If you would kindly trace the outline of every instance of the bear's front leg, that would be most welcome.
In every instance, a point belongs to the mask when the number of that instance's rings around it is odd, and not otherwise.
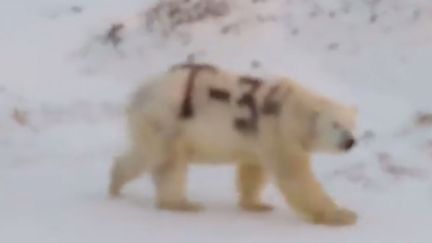
[[[187,160],[182,150],[177,149],[171,153],[166,153],[171,155],[159,164],[153,171],[153,179],[156,187],[157,201],[157,207],[160,209],[176,211],[199,211],[203,208],[200,204],[191,202],[187,199],[186,193],[187,195]]]
[[[270,205],[262,202],[261,195],[265,187],[267,181],[267,177],[266,172],[262,166],[257,163],[259,162],[252,163],[249,161],[242,161],[242,163],[238,165],[237,170],[237,187],[239,194],[239,206],[243,209],[248,211],[257,212],[264,212],[272,210],[274,208]]]
[[[350,210],[338,207],[337,205],[324,190],[319,182],[317,181],[312,172],[309,156],[307,153],[292,152],[285,154],[283,160],[278,160],[275,164],[275,172],[277,184],[284,196],[287,202],[297,211],[305,216],[309,220],[316,224],[337,225],[350,225],[356,223],[358,215]]]

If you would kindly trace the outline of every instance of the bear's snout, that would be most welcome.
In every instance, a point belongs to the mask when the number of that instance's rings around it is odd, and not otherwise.
[[[355,138],[350,136],[346,139],[345,140],[342,144],[342,149],[346,151],[348,151],[354,147],[356,143],[356,142]]]

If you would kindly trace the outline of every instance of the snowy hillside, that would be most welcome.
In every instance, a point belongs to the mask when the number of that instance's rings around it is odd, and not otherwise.
[[[431,243],[432,207],[432,70],[432,2],[425,0],[207,0],[207,5],[194,5],[196,1],[177,0],[182,6],[155,0],[32,0],[1,0],[0,8],[0,155],[0,242],[16,243],[175,242],[294,242]],[[157,211],[153,206],[153,188],[147,177],[128,186],[122,199],[113,201],[107,197],[108,172],[113,156],[124,148],[126,141],[122,108],[130,92],[149,75],[165,69],[170,65],[185,60],[210,62],[235,71],[289,75],[310,87],[344,102],[359,105],[361,144],[349,154],[342,156],[316,156],[314,162],[317,176],[336,199],[359,214],[359,222],[351,227],[337,228],[307,224],[292,212],[272,185],[266,192],[266,200],[278,207],[270,214],[254,214],[243,212],[236,207],[233,168],[197,166],[190,172],[189,195],[206,206],[206,211],[198,214],[184,214]],[[113,24],[122,24],[122,28],[107,35]]]

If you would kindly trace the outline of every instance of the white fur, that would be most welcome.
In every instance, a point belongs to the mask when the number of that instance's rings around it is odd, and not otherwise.
[[[130,149],[123,155],[118,157],[112,171],[111,194],[117,195],[124,184],[140,175],[144,171],[150,172],[153,176],[157,190],[157,200],[159,208],[182,210],[198,210],[198,205],[189,202],[186,197],[186,185],[187,164],[192,163],[228,163],[235,164],[239,167],[238,184],[240,195],[240,204],[243,208],[251,210],[264,210],[272,208],[260,201],[260,193],[265,182],[265,175],[272,176],[287,200],[296,210],[315,222],[330,224],[351,224],[355,222],[356,215],[348,210],[339,208],[324,191],[314,177],[310,168],[310,154],[316,152],[343,152],[341,145],[348,137],[352,137],[355,130],[356,110],[319,95],[286,78],[268,78],[258,89],[255,98],[258,106],[262,105],[272,85],[279,83],[280,87],[274,98],[282,104],[279,115],[259,115],[257,132],[242,132],[233,125],[233,120],[237,117],[248,116],[249,110],[238,105],[236,101],[243,95],[248,86],[239,84],[239,75],[222,70],[213,71],[205,70],[199,71],[194,82],[195,86],[192,94],[194,115],[189,119],[180,118],[179,113],[184,97],[186,84],[191,71],[185,67],[168,71],[150,80],[136,91],[128,108],[129,129],[132,143]],[[231,95],[231,102],[228,103],[210,99],[207,92],[210,87],[227,90]]]

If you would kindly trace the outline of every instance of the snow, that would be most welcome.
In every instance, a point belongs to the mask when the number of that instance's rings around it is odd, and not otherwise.
[[[67,0],[2,0],[0,4],[0,70],[0,155],[0,242],[22,243],[123,242],[311,242],[426,243],[432,240],[429,228],[432,223],[432,120],[427,114],[431,112],[432,70],[429,66],[432,55],[432,4],[425,0],[382,0],[378,1],[342,0],[315,1],[303,0],[232,1],[229,15],[218,18],[209,18],[171,30],[166,18],[150,33],[143,31],[138,14],[153,6],[157,1],[130,0],[126,1],[102,0],[75,1]],[[121,151],[127,143],[122,109],[130,92],[148,76],[192,55],[196,60],[210,62],[237,71],[273,74],[286,74],[323,93],[359,107],[361,144],[350,153],[342,156],[318,155],[314,157],[314,169],[327,190],[343,205],[356,211],[360,217],[357,225],[340,228],[307,224],[295,215],[272,185],[266,190],[265,199],[276,206],[276,210],[268,214],[254,214],[241,211],[236,207],[233,168],[200,166],[190,168],[189,195],[206,206],[205,212],[189,214],[158,211],[153,206],[154,198],[152,185],[146,177],[127,186],[124,197],[116,201],[107,197],[108,172],[114,155]],[[127,27],[117,48],[101,41],[101,37],[115,21],[122,21]],[[257,68],[250,67],[253,60],[260,62]],[[427,113],[421,118],[416,118],[419,112]]]

